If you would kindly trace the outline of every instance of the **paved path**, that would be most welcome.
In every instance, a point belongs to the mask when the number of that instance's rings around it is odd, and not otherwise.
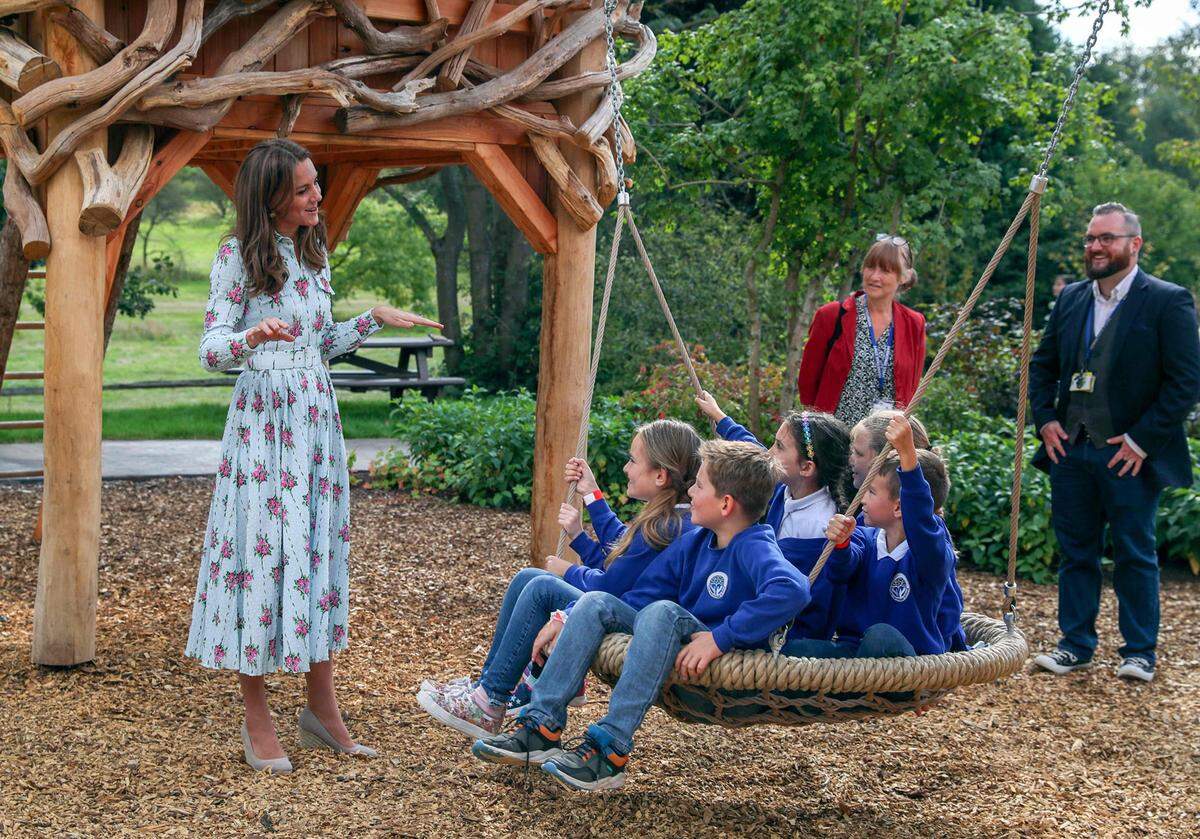
[[[179,476],[210,476],[215,474],[219,462],[220,440],[149,440],[145,441],[103,441],[102,446],[102,478],[107,479],[128,479]],[[43,462],[42,443],[0,444],[0,472],[41,469]],[[391,446],[399,445],[397,441],[384,438],[346,440],[348,452],[357,452],[353,471],[365,471],[377,454]]]

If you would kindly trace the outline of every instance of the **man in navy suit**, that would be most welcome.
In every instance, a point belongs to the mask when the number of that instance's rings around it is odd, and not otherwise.
[[[1118,677],[1150,681],[1154,676],[1159,615],[1159,580],[1154,526],[1159,496],[1165,486],[1192,486],[1192,465],[1183,423],[1200,397],[1200,348],[1194,304],[1189,291],[1149,275],[1137,265],[1143,241],[1138,217],[1118,202],[1096,206],[1083,243],[1088,281],[1066,285],[1052,310],[1031,366],[1029,394],[1034,421],[1043,442],[1033,463],[1051,474],[1051,516],[1060,550],[1059,587],[1060,640],[1056,650],[1036,656],[1035,665],[1060,675],[1090,665],[1097,643],[1095,620],[1099,609],[1105,525],[1113,548],[1113,585],[1117,597],[1119,627],[1124,640]]]

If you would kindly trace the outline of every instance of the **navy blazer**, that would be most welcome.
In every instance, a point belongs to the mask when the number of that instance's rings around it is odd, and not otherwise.
[[[1111,414],[1117,434],[1128,434],[1147,455],[1142,469],[1157,486],[1186,486],[1193,484],[1192,464],[1183,423],[1200,398],[1200,338],[1192,295],[1185,288],[1157,279],[1139,268],[1113,325],[1115,329],[1113,369],[1108,387]],[[1075,372],[1088,309],[1094,305],[1091,281],[1072,283],[1063,289],[1049,317],[1043,335],[1031,362],[1029,392],[1032,415],[1037,431],[1054,419],[1064,424],[1071,375]],[[1047,471],[1051,462],[1043,444],[1035,454],[1034,465]]]

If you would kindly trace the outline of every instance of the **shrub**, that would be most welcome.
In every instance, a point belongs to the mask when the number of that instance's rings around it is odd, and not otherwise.
[[[434,492],[479,506],[503,508],[527,508],[531,501],[535,419],[535,396],[526,390],[492,396],[472,387],[459,399],[441,399],[430,402],[413,393],[397,403],[392,415],[396,438],[407,443],[407,453],[393,447],[371,464],[370,484],[381,488],[396,487],[422,492]],[[618,509],[628,504],[623,468],[636,419],[613,398],[601,398],[593,406],[589,438],[589,461],[603,490]]]
[[[956,345],[947,356],[935,384],[939,385],[937,401],[942,401],[949,395],[959,405],[970,404],[973,409],[990,416],[1016,417],[1017,385],[1019,374],[1023,300],[1015,298],[996,298],[979,304],[959,335]],[[958,304],[935,304],[926,308],[929,354],[937,351],[953,323],[958,311]],[[1032,346],[1037,346],[1038,337],[1035,333]]]

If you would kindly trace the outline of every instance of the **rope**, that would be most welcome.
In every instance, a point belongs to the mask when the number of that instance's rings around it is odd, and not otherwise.
[[[955,321],[926,372],[922,377],[912,399],[904,411],[905,417],[910,417],[920,402],[930,382],[940,369],[947,354],[957,341],[965,323],[1023,222],[1038,194],[1032,187],[971,293],[959,311]],[[857,513],[867,490],[891,452],[891,446],[886,444],[875,459],[845,514],[852,517]],[[810,583],[816,580],[832,552],[835,544],[831,541],[827,541],[809,576]]]
[[[1041,192],[1034,192],[1029,216],[1030,232],[1027,261],[1018,399],[1014,453],[1014,470],[1010,501],[1010,525],[1007,575],[1004,591],[1003,613],[1015,615],[1016,603],[1016,571],[1020,507],[1024,453],[1024,431],[1026,422],[1029,373],[1032,345],[1032,327],[1040,215]],[[1034,185],[1044,187],[1045,179],[1035,178]]]
[[[583,459],[586,455],[590,426],[590,415],[606,325],[607,317],[617,262],[617,257],[624,224],[624,216],[618,212],[617,226],[614,233],[592,353],[588,384],[581,417],[575,457]],[[566,531],[560,530],[555,556],[561,556],[568,544]],[[567,491],[564,503],[573,505],[577,495],[577,486],[573,481]]]

